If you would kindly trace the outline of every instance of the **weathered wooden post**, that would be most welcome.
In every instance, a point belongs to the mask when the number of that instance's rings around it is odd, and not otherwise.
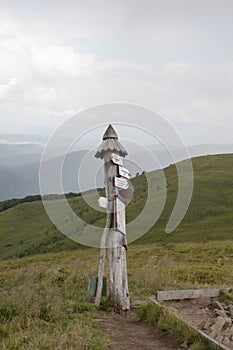
[[[98,282],[95,305],[99,307],[102,291],[102,287],[106,254],[106,248],[108,245],[108,251],[110,278],[110,296],[115,305],[115,309],[119,311],[130,309],[130,304],[128,288],[128,283],[126,259],[126,250],[127,248],[125,226],[125,205],[119,193],[119,188],[123,189],[127,189],[129,185],[127,180],[130,176],[129,172],[123,166],[123,157],[127,156],[127,152],[118,140],[118,137],[113,127],[109,125],[103,136],[103,140],[96,153],[95,157],[104,159],[105,187],[107,212],[106,223],[101,240],[100,247],[100,260],[98,276]]]

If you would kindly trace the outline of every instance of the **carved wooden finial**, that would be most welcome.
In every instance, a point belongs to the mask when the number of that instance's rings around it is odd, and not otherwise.
[[[118,139],[118,136],[115,130],[110,123],[109,125],[105,132],[103,136],[103,140],[110,139]]]
[[[103,159],[106,153],[109,152],[116,153],[123,157],[125,157],[127,155],[127,151],[125,149],[118,140],[118,136],[115,130],[112,126],[111,123],[106,130],[103,136],[103,141],[98,148],[96,153],[94,157]]]

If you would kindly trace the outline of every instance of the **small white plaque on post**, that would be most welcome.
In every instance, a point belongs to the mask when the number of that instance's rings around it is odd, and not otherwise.
[[[130,188],[129,187],[129,184],[127,180],[128,179],[126,179],[122,177],[115,177],[114,180],[115,186],[119,188],[126,189]]]
[[[125,178],[130,179],[131,175],[131,174],[128,169],[125,168],[121,166],[119,166],[119,175],[120,175]]]
[[[114,163],[118,165],[123,166],[123,161],[122,157],[121,157],[118,155],[114,153],[113,152],[110,156],[110,157],[113,162]]]
[[[108,203],[107,198],[103,197],[99,197],[98,201],[98,205],[103,208],[107,209]]]

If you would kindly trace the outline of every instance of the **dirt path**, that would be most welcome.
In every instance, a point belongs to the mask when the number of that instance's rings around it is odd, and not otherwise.
[[[130,312],[127,316],[123,316],[116,314],[112,312],[101,313],[102,317],[98,320],[103,331],[108,334],[112,337],[115,344],[109,349],[114,350],[171,350],[186,349],[179,346],[176,341],[166,334],[160,331],[154,326],[144,322],[138,320],[134,313]]]

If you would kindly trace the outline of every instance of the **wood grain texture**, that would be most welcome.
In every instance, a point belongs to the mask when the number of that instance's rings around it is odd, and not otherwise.
[[[196,290],[178,290],[162,291],[158,291],[156,294],[156,300],[159,301],[173,300],[192,299],[202,297],[216,297],[220,295],[220,289],[198,289]]]
[[[128,287],[128,282],[126,256],[126,237],[118,230],[114,230],[114,224],[116,221],[116,206],[113,204],[116,202],[116,198],[118,194],[118,190],[115,186],[114,179],[119,173],[119,165],[114,163],[111,159],[111,153],[114,152],[124,157],[127,153],[127,152],[119,142],[113,128],[110,125],[107,130],[107,134],[103,136],[103,141],[98,150],[95,156],[98,158],[104,158],[104,173],[105,193],[108,204],[106,222],[105,228],[102,235],[100,245],[100,259],[98,275],[98,283],[95,301],[96,306],[100,305],[104,272],[104,268],[106,257],[106,249],[108,246],[109,278],[109,282],[110,298],[114,301],[115,307],[118,311],[127,310],[130,308],[130,303]]]

